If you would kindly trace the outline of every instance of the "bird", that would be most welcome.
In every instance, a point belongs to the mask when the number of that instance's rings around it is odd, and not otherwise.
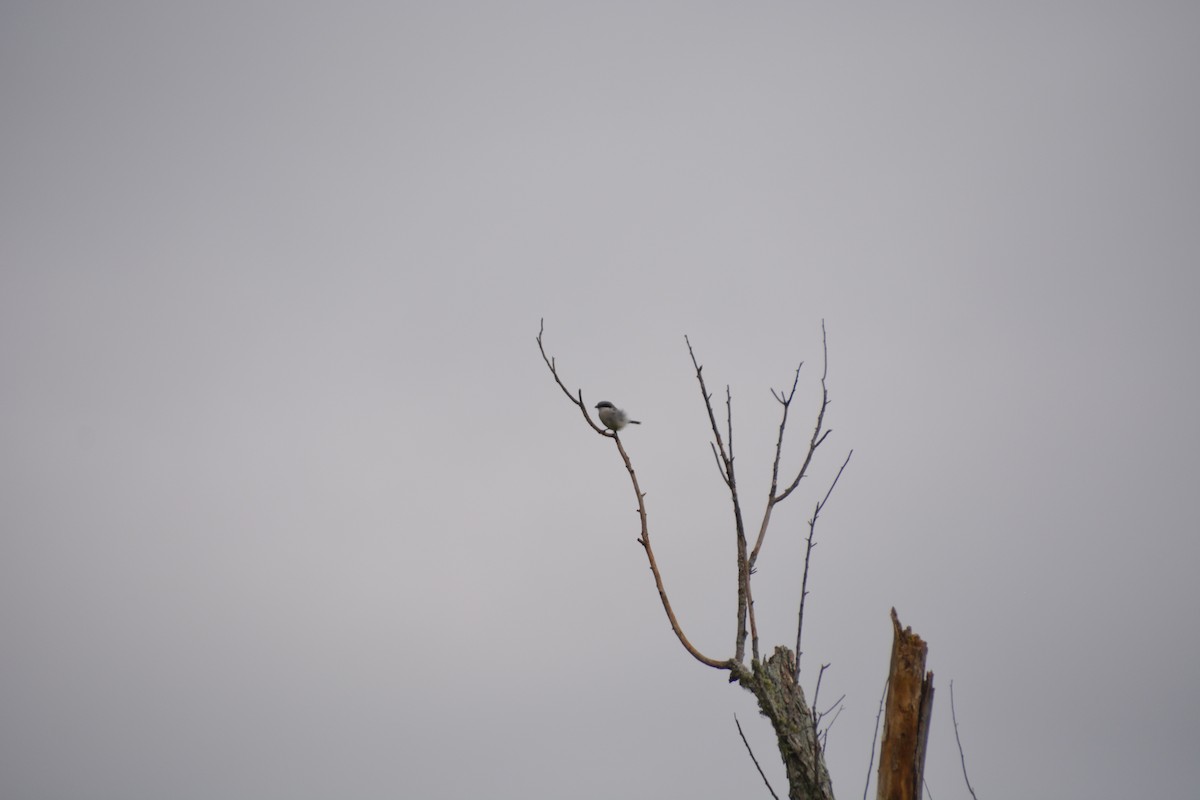
[[[601,401],[595,407],[598,411],[598,415],[601,422],[609,429],[615,431],[619,431],[626,427],[627,424],[636,424],[641,425],[640,421],[629,419],[626,412],[616,407],[610,401]]]

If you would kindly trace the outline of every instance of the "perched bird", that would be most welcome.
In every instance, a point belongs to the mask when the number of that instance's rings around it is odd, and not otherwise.
[[[642,424],[636,420],[630,420],[624,410],[615,407],[610,401],[602,401],[596,405],[600,421],[609,429],[617,432],[626,427],[627,424]]]

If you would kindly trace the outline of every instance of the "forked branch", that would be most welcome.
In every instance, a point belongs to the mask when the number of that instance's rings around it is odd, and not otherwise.
[[[754,620],[750,589],[750,567],[747,554],[747,544],[734,467],[731,390],[726,387],[728,449],[721,434],[702,372],[703,368],[698,362],[689,339],[684,337],[692,360],[714,437],[713,451],[723,478],[729,490],[735,519],[737,554],[737,578],[738,598],[734,661],[743,663],[747,633],[747,617],[754,632],[752,655],[757,661],[759,655],[756,624]]]
[[[797,487],[805,475],[817,449],[831,431],[824,429],[824,417],[829,404],[827,387],[828,361],[827,336],[824,321],[822,322],[823,364],[821,380],[822,399],[814,429],[802,464],[794,479],[782,492],[778,492],[778,480],[784,435],[791,403],[794,398],[803,362],[797,368],[791,389],[787,392],[771,390],[773,395],[783,408],[777,439],[775,455],[772,470],[772,478],[767,502],[757,539],[749,557],[749,566],[752,571],[764,542],[774,506],[788,497]]]

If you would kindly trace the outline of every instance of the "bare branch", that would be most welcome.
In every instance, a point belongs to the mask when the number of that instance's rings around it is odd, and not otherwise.
[[[727,431],[729,459],[731,463],[734,458],[734,444],[732,424],[732,404],[731,389],[728,383],[726,387],[727,401]]]
[[[814,729],[818,729],[822,719],[836,708],[838,712],[830,722],[823,732],[818,730],[818,736],[822,750],[826,748],[828,732],[843,708],[841,704],[845,698],[845,693],[840,697],[824,712],[818,711],[819,693],[824,671],[831,665],[827,663],[821,665],[819,671],[810,711]]]
[[[707,390],[702,373],[703,366],[699,365],[688,337],[685,334],[685,340],[694,366],[713,432],[722,460],[728,463],[731,459],[726,454],[725,446],[713,411],[711,401],[711,395]]]
[[[824,671],[831,665],[827,663],[820,666],[813,696],[812,705],[811,703],[814,722],[815,725],[819,718],[816,710],[819,699],[819,693]]]
[[[578,407],[590,427],[601,435],[611,437],[615,435],[595,423],[592,419],[583,400],[582,390],[578,390],[577,394],[573,394],[565,385],[559,375],[556,366],[556,360],[548,356],[543,346],[544,318],[540,322],[539,332],[536,340],[543,359],[559,387],[572,403]]]
[[[816,510],[817,514],[822,510],[829,499],[853,453],[853,450],[850,450],[847,456],[821,502],[818,505]],[[815,520],[816,513],[813,518]]]
[[[739,570],[745,569],[744,584],[752,645],[751,650],[752,660],[756,661],[760,659],[759,646],[759,640],[750,577],[749,567],[744,558],[744,540],[739,540]]]
[[[802,653],[801,646],[807,588],[807,581],[811,558],[811,553],[814,546],[815,525],[820,513],[829,499],[853,453],[851,449],[836,475],[824,497],[816,506],[813,515],[809,521],[809,533],[807,538],[800,600],[796,646],[796,680],[799,681],[800,667]]]
[[[819,735],[821,749],[824,753],[828,751],[828,736],[834,724],[844,709],[842,704],[840,699],[836,705],[837,712]],[[829,709],[832,711],[833,707]]]
[[[797,368],[792,387],[788,392],[772,390],[772,395],[783,407],[776,446],[776,451],[772,469],[771,485],[759,532],[749,557],[749,568],[753,571],[763,544],[774,506],[788,497],[797,487],[806,474],[817,449],[829,434],[830,430],[823,430],[824,418],[829,402],[826,380],[828,372],[828,359],[827,336],[824,320],[822,320],[823,368],[821,378],[822,400],[817,419],[804,460],[795,478],[782,493],[778,493],[778,476],[781,459],[783,439],[791,403],[795,395],[803,362]]]
[[[890,676],[885,682],[881,696],[876,722],[868,766],[868,772],[866,784],[864,788],[863,800],[866,800],[870,784],[871,776],[873,771],[876,743],[878,739],[880,721],[883,714],[884,706],[890,680]]]
[[[641,527],[641,536],[637,541],[645,550],[660,598],[673,631],[684,647],[692,656],[705,665],[720,669],[730,669],[730,661],[719,661],[704,655],[693,646],[684,633],[677,619],[666,594],[662,578],[651,546],[646,508],[644,500],[645,495],[640,489],[636,473],[618,435],[612,437],[615,442],[628,472],[638,501],[638,510]]]
[[[738,595],[737,624],[734,661],[740,664],[744,661],[746,639],[748,635],[747,620],[750,613],[749,586],[749,567],[744,522],[737,489],[733,455],[731,390],[727,385],[727,426],[729,445],[727,449],[711,403],[711,395],[707,390],[702,371],[689,340],[685,334],[685,339],[704,401],[715,441],[713,448],[730,494],[734,512],[737,541]],[[757,658],[757,638],[751,651]]]
[[[717,452],[716,445],[712,443],[710,443],[716,464],[723,482],[728,486],[730,480],[721,461],[720,457]]]
[[[826,380],[828,367],[827,338],[824,321],[822,321],[823,345],[823,370],[821,378],[822,400],[816,423],[803,464],[792,483],[776,498],[775,502],[781,501],[791,494],[804,476],[816,450],[831,431],[822,431],[824,418],[829,402]]]
[[[773,798],[778,799],[778,797],[771,786],[766,776],[754,755],[735,714],[735,723],[739,733],[754,764]]]
[[[599,428],[592,420],[584,405],[581,390],[576,398],[564,385],[557,372],[555,360],[547,356],[543,343],[544,319],[537,338],[538,345],[544,359],[555,380],[568,398],[579,407],[589,425],[600,434],[613,439],[630,477],[637,501],[641,532],[638,542],[645,550],[660,598],[672,629],[686,650],[701,663],[714,668],[731,670],[740,665],[740,658],[737,663],[732,660],[720,661],[704,655],[691,644],[684,633],[669,602],[651,545],[648,524],[648,517],[643,493],[630,459],[617,433]]]
[[[755,544],[749,557],[749,562],[752,569],[755,564],[763,543],[774,505],[778,502],[776,495],[783,440],[789,409],[796,390],[803,362],[796,369],[792,389],[785,394],[782,390],[777,393],[772,388],[771,393],[783,408],[777,439],[775,455],[773,463],[771,483],[768,495],[768,500]]]
[[[955,710],[953,686],[953,680],[950,680],[950,687],[952,718],[957,743],[965,782],[972,797],[976,800],[978,799],[969,781],[965,764],[965,757],[959,736],[959,730]]]
[[[840,705],[845,699],[845,694],[842,694],[826,711],[818,713],[816,718],[820,719],[827,715]]]

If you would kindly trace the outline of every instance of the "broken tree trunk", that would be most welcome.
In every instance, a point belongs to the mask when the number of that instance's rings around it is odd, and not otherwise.
[[[735,671],[735,679],[756,696],[762,714],[770,720],[776,732],[778,746],[788,776],[790,800],[834,800],[831,782],[820,745],[813,714],[795,677],[795,656],[788,647],[779,646],[764,662],[754,661],[751,670],[740,669]]]
[[[933,672],[924,672],[928,645],[909,628],[902,629],[894,607],[891,611],[894,633],[878,779],[878,800],[918,800],[922,797],[924,760],[933,700]]]

